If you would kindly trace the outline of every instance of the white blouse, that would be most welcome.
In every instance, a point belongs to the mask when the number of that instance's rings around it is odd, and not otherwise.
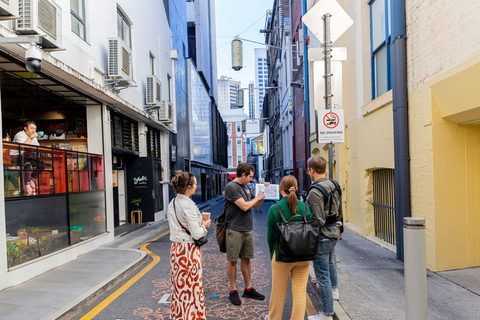
[[[167,214],[170,230],[170,241],[175,242],[187,242],[194,243],[192,238],[198,239],[207,234],[208,230],[202,225],[202,214],[194,202],[188,197],[182,194],[178,194],[177,197],[172,200],[168,206]],[[188,235],[186,232],[182,231],[182,227],[180,226],[179,222],[190,231],[191,235]],[[174,210],[174,201],[176,210],[176,217]]]

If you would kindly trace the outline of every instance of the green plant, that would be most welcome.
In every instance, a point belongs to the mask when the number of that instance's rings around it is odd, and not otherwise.
[[[130,204],[133,210],[134,209],[135,209],[139,207],[141,202],[141,198],[133,198],[130,203]]]

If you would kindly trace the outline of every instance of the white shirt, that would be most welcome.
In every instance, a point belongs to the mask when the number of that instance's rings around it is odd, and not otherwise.
[[[25,143],[25,141],[27,141],[29,137],[27,135],[24,130],[20,130],[14,137],[13,142],[21,143]],[[34,145],[39,146],[39,143],[36,137],[31,140],[31,145]]]
[[[207,234],[208,230],[202,225],[202,215],[195,203],[188,197],[182,194],[178,194],[177,197],[172,200],[168,206],[167,216],[170,228],[170,241],[175,242],[185,242],[194,243],[192,238],[198,239]],[[182,230],[180,223],[191,233],[191,236]],[[174,204],[175,202],[176,213],[175,217]]]

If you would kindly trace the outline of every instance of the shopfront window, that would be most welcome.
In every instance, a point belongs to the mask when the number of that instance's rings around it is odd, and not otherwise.
[[[59,250],[68,246],[104,233],[106,229],[105,218],[104,163],[103,156],[74,151],[57,149],[7,142],[3,142],[4,185],[8,267],[12,267]]]

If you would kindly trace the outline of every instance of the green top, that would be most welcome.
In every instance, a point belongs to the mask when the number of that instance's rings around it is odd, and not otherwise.
[[[273,253],[276,252],[278,241],[277,236],[276,238],[277,228],[276,223],[282,221],[282,220],[274,204],[269,209],[267,223],[267,239],[271,258],[273,257]],[[288,197],[285,196],[279,201],[277,203],[281,210],[284,216],[287,221],[293,216],[288,206]],[[307,208],[307,220],[311,220],[312,216],[310,211],[308,207],[306,207],[303,202],[299,200],[298,203],[298,208],[296,214],[304,216],[305,207]],[[291,221],[301,221],[303,218],[298,217]],[[278,261],[278,256],[276,253],[276,261]]]

